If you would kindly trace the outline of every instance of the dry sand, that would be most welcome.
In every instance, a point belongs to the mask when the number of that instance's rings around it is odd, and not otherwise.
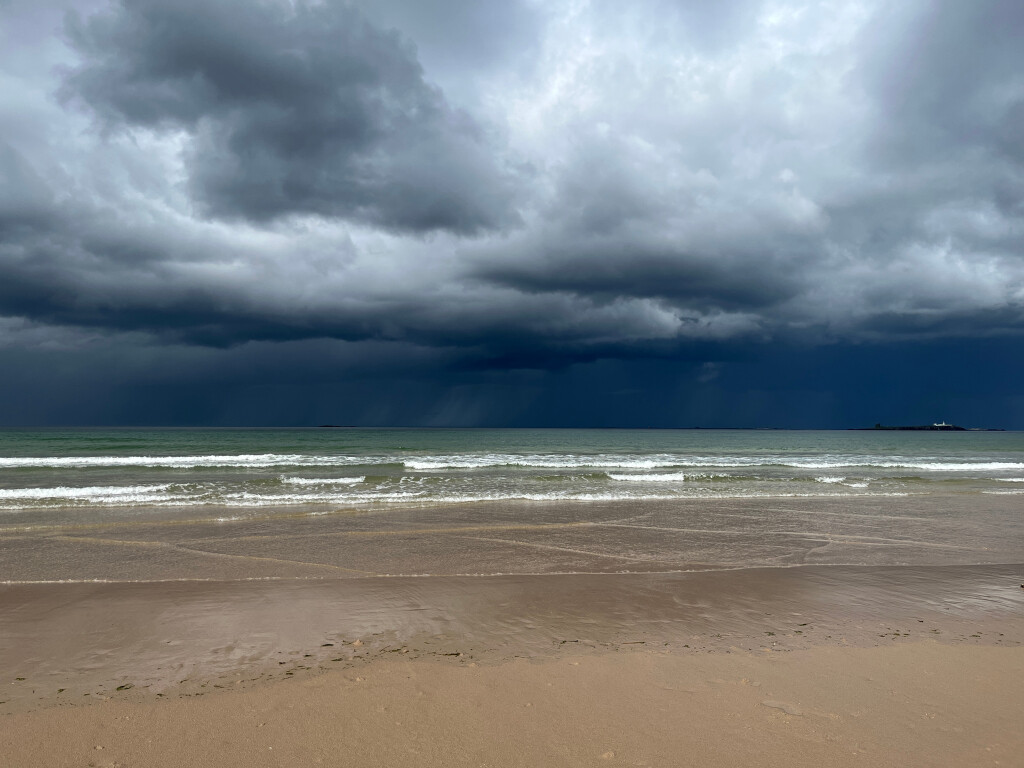
[[[1024,650],[1020,648],[947,646],[934,641],[875,648],[822,647],[788,653],[691,653],[644,651],[572,655],[535,663],[521,658],[487,666],[435,660],[381,660],[355,673],[342,671],[240,691],[166,701],[141,700],[13,715],[4,719],[0,750],[4,766],[375,766],[943,766],[1022,765],[1024,734],[1018,722],[1024,707]]]

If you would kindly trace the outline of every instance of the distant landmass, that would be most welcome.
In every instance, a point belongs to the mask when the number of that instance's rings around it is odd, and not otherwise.
[[[1005,431],[1004,429],[994,428],[967,428],[952,424],[948,424],[943,422],[926,425],[888,426],[877,423],[872,427],[868,428],[856,428],[859,430],[879,430],[902,431]]]

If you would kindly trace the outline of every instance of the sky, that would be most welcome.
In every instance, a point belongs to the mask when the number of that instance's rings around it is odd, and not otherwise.
[[[0,0],[0,425],[317,425],[838,428],[940,421],[1024,430],[1024,4],[1017,0],[806,0],[323,0]]]

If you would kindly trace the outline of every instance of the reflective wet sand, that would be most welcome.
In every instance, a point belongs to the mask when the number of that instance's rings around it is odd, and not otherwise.
[[[629,504],[500,504],[392,509],[359,513],[191,522],[75,525],[2,530],[0,539],[0,679],[7,682],[0,699],[10,711],[101,697],[201,692],[209,687],[304,675],[337,665],[364,664],[387,654],[490,660],[558,654],[569,648],[615,649],[632,645],[684,649],[791,649],[823,644],[868,645],[926,639],[1012,646],[1024,640],[1024,533],[1018,501],[1011,497],[930,496],[902,498],[747,500]]]
[[[313,580],[6,585],[0,588],[0,679],[7,681],[3,695],[8,711],[115,696],[194,693],[244,681],[263,681],[335,667],[364,664],[388,655],[447,656],[486,663],[522,656],[537,658],[586,649],[618,650],[632,646],[694,652],[709,650],[791,650],[821,645],[875,645],[928,640],[1010,646],[1024,644],[1024,590],[1020,588],[1021,566],[816,567],[665,574],[602,574],[474,577],[397,577]]]
[[[83,523],[73,517],[64,525],[6,525],[0,529],[0,582],[54,581],[282,578],[330,578],[380,575],[657,572],[768,566],[815,565],[971,564],[1024,562],[1024,518],[1020,496],[974,495],[924,495],[907,497],[751,499],[615,503],[496,503],[372,509],[322,514],[255,516],[235,510],[223,510],[224,521],[189,520],[187,510],[180,510],[176,519],[154,521],[142,511],[129,523]]]

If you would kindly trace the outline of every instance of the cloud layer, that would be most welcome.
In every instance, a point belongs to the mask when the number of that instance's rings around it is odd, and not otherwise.
[[[73,16],[67,26],[69,42],[84,60],[65,80],[64,92],[94,109],[109,129],[143,128],[156,132],[184,132],[189,138],[184,160],[193,197],[204,215],[264,221],[292,214],[309,214],[416,232],[443,229],[469,233],[493,228],[515,217],[509,201],[510,183],[498,148],[491,147],[483,129],[469,115],[452,108],[439,90],[426,81],[412,45],[393,32],[376,28],[350,6],[184,0],[173,3],[144,0],[80,21]]]
[[[469,3],[464,0],[348,2],[73,0],[46,5],[10,0],[0,14],[0,352],[86,348],[130,335],[133,360],[146,350],[195,349],[197,365],[214,365],[202,349],[342,343],[345,373],[392,365],[456,377],[454,371],[559,370],[593,361],[683,361],[697,387],[714,382],[722,364],[785,347],[960,343],[964,339],[1021,339],[1024,323],[1024,9],[1011,0],[832,3],[676,0]]]

